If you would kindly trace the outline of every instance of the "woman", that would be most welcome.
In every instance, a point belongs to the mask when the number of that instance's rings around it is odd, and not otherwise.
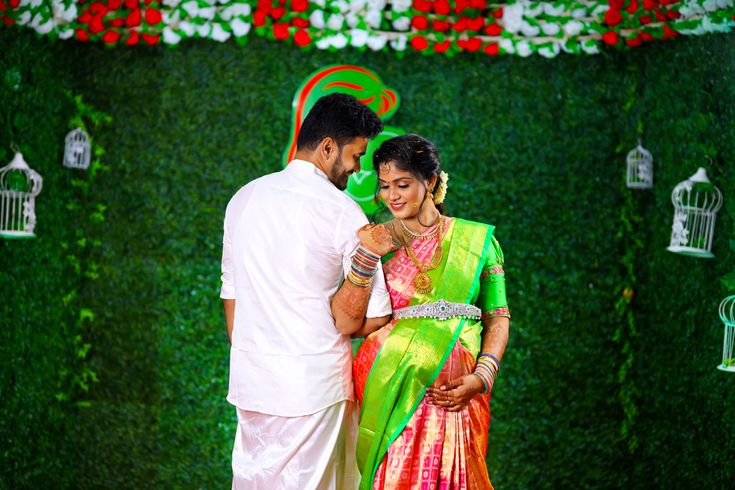
[[[392,321],[367,337],[356,355],[353,370],[361,412],[357,454],[362,476],[361,489],[491,489],[485,458],[490,417],[489,396],[508,339],[509,317],[505,294],[502,251],[492,234],[493,226],[442,216],[442,204],[447,185],[447,175],[441,171],[437,151],[433,144],[418,135],[404,135],[385,141],[374,154],[373,163],[380,182],[380,196],[395,218],[386,224],[399,248],[383,266],[394,312]]]

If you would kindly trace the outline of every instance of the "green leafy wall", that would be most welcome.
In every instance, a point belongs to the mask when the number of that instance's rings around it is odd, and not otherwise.
[[[28,162],[44,176],[44,190],[38,199],[37,240],[0,243],[0,285],[3,305],[0,439],[3,443],[2,481],[12,487],[33,488],[51,472],[68,488],[222,488],[228,486],[230,452],[236,422],[233,408],[226,403],[228,347],[218,295],[221,222],[229,196],[252,178],[277,170],[288,137],[291,97],[305,76],[327,63],[354,63],[373,69],[402,96],[402,106],[389,123],[433,139],[451,178],[447,203],[451,215],[493,223],[505,254],[508,289],[513,316],[511,339],[495,391],[488,462],[495,486],[504,489],[659,487],[721,488],[734,479],[735,377],[718,371],[723,330],[715,308],[726,292],[718,279],[735,269],[732,216],[723,208],[717,223],[713,261],[685,258],[667,252],[672,217],[671,188],[704,164],[729,203],[735,201],[734,35],[681,40],[637,50],[584,57],[505,59],[466,56],[449,59],[412,55],[398,61],[392,53],[303,52],[257,39],[247,46],[192,41],[176,48],[113,49],[70,42],[51,44],[28,33],[0,31],[1,70],[19,67],[27,81],[18,95],[3,91],[2,115],[22,113],[29,121],[23,142]],[[90,131],[105,151],[102,168],[84,195],[60,163],[66,125],[77,109],[61,89],[68,89],[113,120]],[[624,158],[640,137],[655,157],[655,189],[629,192],[624,186]],[[69,276],[66,254],[59,244],[73,241],[77,229],[102,244],[78,254],[100,277]],[[72,386],[70,401],[56,401],[58,372],[66,367],[77,374],[88,368],[100,379],[87,390]],[[81,362],[68,329],[91,346]],[[73,282],[80,293],[70,309],[61,302]],[[9,161],[8,136],[4,133],[0,157]],[[73,213],[65,207],[71,201],[82,203]],[[51,411],[55,426],[40,422]],[[94,313],[79,323],[81,310]]]

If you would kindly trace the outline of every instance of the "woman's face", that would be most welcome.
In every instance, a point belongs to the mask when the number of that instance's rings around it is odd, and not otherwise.
[[[406,220],[411,218],[417,215],[422,202],[427,191],[425,182],[410,172],[398,169],[394,161],[379,164],[379,175],[380,195],[395,218]]]

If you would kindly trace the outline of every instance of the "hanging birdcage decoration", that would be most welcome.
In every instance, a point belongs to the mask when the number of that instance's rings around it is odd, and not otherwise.
[[[721,370],[735,373],[735,295],[726,297],[721,303],[719,309],[720,317],[724,325],[723,356],[722,363],[717,368]]]
[[[627,167],[627,187],[635,189],[648,189],[653,187],[653,158],[650,152],[641,146],[640,141],[636,148],[629,152],[626,159]]]
[[[35,210],[35,198],[42,189],[42,177],[28,166],[21,153],[17,152],[10,164],[0,169],[0,236],[4,238],[27,238],[34,237],[34,229],[36,221]]]
[[[80,169],[87,169],[90,164],[90,143],[88,134],[79,127],[67,134],[65,141],[65,146],[63,164],[66,167]]]
[[[672,193],[672,202],[675,208],[670,245],[667,249],[672,252],[703,258],[710,258],[714,257],[711,250],[717,213],[722,205],[722,195],[719,189],[710,182],[705,169],[700,167],[696,173],[676,186]]]

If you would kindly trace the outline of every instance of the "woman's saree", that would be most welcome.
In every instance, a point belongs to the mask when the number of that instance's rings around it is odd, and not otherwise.
[[[447,319],[421,318],[394,320],[367,338],[358,351],[353,368],[358,398],[362,406],[357,452],[362,478],[361,489],[435,488],[439,489],[492,488],[485,463],[485,456],[490,415],[488,395],[476,395],[460,412],[450,412],[428,403],[424,396],[427,386],[437,386],[472,372],[480,349],[482,327],[480,322],[459,318]],[[443,256],[439,266],[430,273],[434,291],[426,294],[416,293],[412,280],[419,271],[402,249],[383,265],[394,309],[443,300],[460,303],[476,304],[488,315],[507,315],[502,267],[502,253],[492,235],[492,226],[456,219],[450,221],[442,238]],[[414,240],[411,244],[420,261],[426,264],[434,254],[438,241]]]

